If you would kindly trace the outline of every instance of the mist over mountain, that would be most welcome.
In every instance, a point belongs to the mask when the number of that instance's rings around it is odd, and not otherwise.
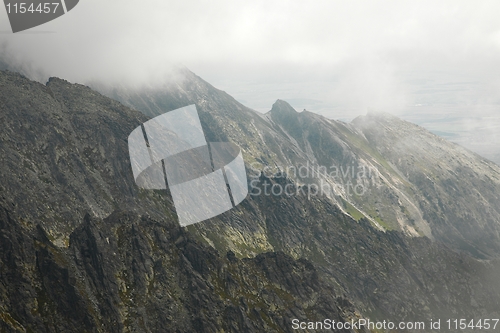
[[[291,332],[291,320],[353,319],[360,318],[401,321],[465,316],[476,319],[497,316],[500,303],[499,267],[500,245],[499,203],[500,167],[417,126],[386,114],[368,114],[348,123],[331,120],[307,111],[297,112],[285,101],[277,100],[266,115],[255,112],[184,68],[176,78],[161,86],[137,89],[94,85],[100,92],[53,77],[45,86],[12,72],[0,71],[0,113],[5,130],[0,134],[2,194],[0,222],[1,248],[0,327],[6,331],[58,332],[193,332]],[[131,131],[149,118],[195,103],[208,141],[231,141],[241,147],[247,168],[250,196],[238,207],[210,220],[180,229],[169,192],[138,189],[133,180],[126,142]],[[266,195],[265,190],[275,185],[290,189],[292,195]],[[307,190],[327,184],[331,191],[313,194]],[[305,176],[296,170],[309,171]]]

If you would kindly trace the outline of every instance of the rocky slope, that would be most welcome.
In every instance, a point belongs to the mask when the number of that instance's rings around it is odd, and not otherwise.
[[[430,133],[423,128],[384,114],[359,117],[350,124],[327,119],[307,111],[297,112],[286,102],[278,100],[267,115],[261,115],[245,107],[224,92],[218,90],[186,69],[179,69],[180,80],[160,87],[133,90],[121,89],[100,89],[106,94],[152,117],[190,103],[197,104],[208,138],[215,141],[227,139],[241,146],[251,173],[266,168],[275,172],[286,170],[288,177],[301,184],[328,184],[330,200],[357,220],[363,216],[380,229],[402,231],[408,235],[436,238],[459,250],[464,250],[479,258],[497,258],[500,254],[500,166]],[[302,166],[310,169],[305,178],[288,172]],[[322,166],[326,172],[313,173]]]
[[[222,331],[290,331],[290,319],[350,318],[357,315],[390,320],[426,320],[440,316],[464,316],[477,318],[496,315],[500,304],[497,261],[475,259],[478,254],[494,257],[497,250],[458,253],[451,240],[413,236],[420,234],[438,235],[440,220],[435,220],[420,202],[419,193],[430,193],[429,202],[442,193],[428,192],[409,176],[380,143],[368,135],[371,127],[332,121],[307,112],[298,113],[285,102],[279,100],[267,116],[256,113],[187,71],[183,80],[154,91],[107,91],[131,106],[135,103],[149,116],[195,102],[209,141],[229,140],[241,146],[255,191],[274,184],[292,189],[293,195],[250,195],[240,206],[214,219],[180,230],[168,192],[139,190],[134,184],[127,149],[127,135],[148,117],[83,86],[52,78],[45,86],[13,73],[0,72],[0,112],[5,129],[0,135],[2,192],[0,312],[3,330],[44,332],[63,331],[115,332]],[[338,179],[332,176],[302,177],[273,172],[289,167],[311,164],[364,165],[374,168],[373,178]],[[324,179],[330,184],[367,183],[367,192],[358,196],[341,191],[328,196],[309,196],[306,188]],[[495,225],[494,209],[472,222]],[[487,197],[498,192],[477,187],[477,191]],[[274,171],[259,175],[257,166],[268,166]],[[469,197],[471,213],[482,207]],[[460,150],[447,153],[463,161]],[[488,169],[473,169],[483,175]]]
[[[283,253],[265,253],[247,260],[238,259],[233,253],[219,252],[207,246],[179,227],[169,194],[159,191],[140,191],[135,185],[131,173],[126,140],[130,131],[148,118],[81,85],[73,85],[61,79],[52,79],[44,86],[11,72],[0,72],[0,107],[4,130],[1,135],[0,146],[3,157],[0,168],[2,183],[0,230],[0,328],[7,332],[247,332],[291,332],[291,319],[297,317],[303,320],[355,318],[360,315],[347,299],[337,297],[331,285],[320,278],[315,267],[305,259],[296,260]]]
[[[353,124],[370,143],[411,186],[411,193],[414,202],[421,212],[424,219],[429,222],[435,238],[480,257],[497,257],[500,250],[500,168],[495,164],[455,144],[448,142],[418,126],[401,120],[388,114],[371,114],[354,120]]]
[[[452,290],[467,294],[459,285],[449,285],[455,278],[449,279],[441,267],[444,262],[452,263],[461,262],[451,249],[467,251],[464,257],[497,258],[499,245],[497,201],[499,167],[478,156],[445,141],[416,126],[395,118],[383,126],[363,123],[361,117],[351,124],[330,120],[306,111],[298,113],[287,102],[278,100],[267,115],[262,116],[244,107],[225,93],[216,89],[189,71],[183,70],[183,80],[157,88],[132,91],[116,89],[103,92],[152,117],[185,104],[196,103],[200,114],[210,114],[210,121],[203,121],[204,129],[239,144],[249,165],[249,175],[254,175],[266,167],[271,169],[269,182],[276,183],[289,181],[301,186],[324,181],[340,190],[327,198],[277,198],[270,196],[251,198],[247,201],[249,208],[242,208],[212,221],[194,226],[189,230],[218,249],[230,249],[242,257],[270,250],[283,250],[297,258],[304,256],[317,263],[326,274],[340,285],[339,290],[356,293],[365,282],[355,281],[360,271],[365,271],[367,280],[387,291],[396,290],[393,295],[368,293],[362,296],[354,296],[361,308],[374,312],[394,304],[393,310],[382,310],[383,316],[402,318],[414,312],[426,316],[447,308],[450,314],[468,310],[472,301],[451,301],[450,295],[439,298],[448,300],[431,310],[428,304],[434,304],[434,290]],[[450,160],[456,159],[458,168],[446,174],[448,182],[459,188],[459,193],[447,192],[445,187],[438,191],[429,191],[417,181],[419,170],[410,178],[394,159],[400,153],[421,156],[423,151],[410,146],[388,153],[394,146],[390,141],[399,142],[397,138],[385,139],[384,150],[368,132],[370,128],[372,133],[399,132],[401,127],[408,129],[401,136],[409,142],[425,133],[419,144],[424,151],[439,146],[439,153],[431,152],[422,165],[438,170],[442,168],[436,160],[445,157]],[[373,230],[364,225],[366,229],[336,222],[345,212],[357,220],[367,218],[376,229],[398,230],[409,236],[424,236],[447,243],[429,253],[421,254],[423,244],[421,239],[409,240],[402,237],[404,252],[387,233],[379,233],[377,241],[365,239]],[[371,175],[359,178],[349,172],[344,176],[321,175],[313,177],[304,177],[288,174],[285,178],[278,172],[305,165],[333,166],[344,169],[366,167]],[[489,185],[467,174],[459,167],[468,164],[475,165],[474,170],[479,178],[490,179]],[[387,261],[399,264],[381,274],[378,265],[367,268],[362,263],[376,261],[383,267]],[[363,185],[365,191],[362,196],[346,192],[348,182]],[[445,284],[422,289],[424,276],[433,276]],[[455,215],[468,213],[468,229],[460,228],[461,221],[454,225]],[[434,205],[425,203],[446,200],[448,218]],[[487,197],[489,209],[471,193],[471,188]],[[467,282],[480,286],[483,275],[491,277],[490,269],[478,264],[486,270],[476,282]],[[428,299],[419,301],[413,310],[406,310],[414,297],[423,298]],[[370,251],[380,243],[384,244],[384,255]],[[494,295],[496,283],[494,279],[485,284]],[[461,272],[474,280],[475,270]],[[370,302],[379,297],[388,297],[385,301],[375,304]],[[349,228],[356,228],[357,232],[348,238]],[[335,251],[328,251],[336,243],[342,244]],[[387,117],[383,114],[369,116],[375,119]],[[400,253],[410,253],[410,259],[402,257]],[[331,205],[339,211],[327,212]],[[339,253],[343,253],[344,261],[338,261]],[[460,181],[466,174],[470,182]],[[459,200],[453,201],[454,195],[460,196]],[[495,300],[488,311],[493,311]],[[334,225],[335,231],[326,231]],[[408,268],[408,261],[414,268]]]
[[[199,243],[172,221],[159,222],[128,212],[115,212],[104,220],[96,220],[86,216],[82,224],[71,233],[69,246],[65,249],[54,246],[40,227],[31,235],[9,211],[2,208],[0,214],[0,255],[2,283],[0,287],[0,330],[4,332],[291,332],[291,318],[350,320],[359,316],[347,299],[335,296],[330,287],[320,279],[313,265],[305,260],[295,260],[282,253],[266,253],[251,259],[239,260],[231,253],[221,257],[217,251]]]
[[[147,117],[93,91],[88,87],[70,84],[66,81],[54,78],[44,85],[28,80],[20,75],[3,71],[0,75],[0,115],[3,128],[0,134],[0,153],[3,157],[0,169],[0,188],[2,205],[12,208],[23,222],[31,228],[40,223],[49,234],[62,244],[67,243],[69,234],[78,225],[85,214],[89,213],[94,216],[104,218],[117,209],[140,210],[142,206],[151,214],[164,215],[170,213],[164,209],[162,200],[158,200],[159,193],[143,192],[138,206],[139,190],[135,186],[128,161],[128,136],[133,129],[145,121]]]

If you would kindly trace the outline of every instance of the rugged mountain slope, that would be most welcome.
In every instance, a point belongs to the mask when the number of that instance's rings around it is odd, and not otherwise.
[[[468,238],[467,232],[444,238],[447,228],[454,230],[452,217],[447,224],[434,207],[421,204],[422,193],[426,193],[433,202],[439,200],[441,193],[428,192],[398,168],[387,152],[380,149],[370,136],[364,134],[359,119],[351,124],[330,120],[306,111],[298,113],[286,102],[278,100],[264,117],[257,115],[237,102],[225,93],[214,88],[190,72],[184,71],[184,80],[158,88],[129,91],[116,89],[106,93],[151,116],[194,102],[200,111],[211,114],[211,121],[203,121],[206,132],[222,133],[230,140],[238,143],[244,151],[250,176],[266,167],[276,170],[290,171],[289,166],[332,166],[357,171],[364,165],[371,174],[367,177],[357,177],[349,171],[346,176],[324,175],[305,177],[288,174],[295,184],[317,183],[323,180],[339,190],[329,198],[276,198],[272,196],[248,199],[250,207],[235,211],[213,221],[194,226],[190,230],[219,249],[230,249],[243,256],[273,249],[283,250],[297,257],[305,256],[326,268],[327,274],[341,285],[340,289],[349,292],[358,291],[363,282],[352,283],[360,271],[365,271],[376,286],[385,286],[386,290],[398,290],[392,296],[367,293],[356,300],[388,297],[385,301],[369,305],[365,303],[358,306],[374,312],[392,303],[397,308],[405,309],[415,295],[430,297],[409,312],[424,314],[423,308],[432,303],[433,290],[459,290],[459,286],[443,285],[420,289],[425,278],[415,278],[419,275],[432,276],[439,272],[442,261],[450,263],[460,261],[446,246],[435,250],[432,255],[420,255],[420,240],[411,241],[405,240],[405,252],[413,254],[411,259],[400,258],[401,248],[388,245],[385,256],[369,251],[380,243],[392,244],[394,240],[382,233],[377,242],[364,239],[371,229],[358,229],[348,243],[342,238],[349,232],[349,224],[337,224],[340,212],[327,212],[324,207],[334,206],[358,219],[366,217],[377,227],[404,231],[408,236],[423,235],[445,241],[451,248],[464,249],[478,257],[496,257],[498,253],[498,217],[496,211],[483,212],[483,203],[470,196],[459,199],[468,201],[471,229],[487,224],[493,232],[478,231],[492,240],[486,245],[478,238]],[[451,159],[466,160],[471,158],[478,164],[488,164],[488,168],[481,168],[476,171],[484,177],[493,179],[492,187],[485,190],[491,198],[498,192],[496,180],[499,168],[462,149],[448,149],[444,140],[429,134],[422,146],[442,145],[441,153]],[[381,275],[376,265],[368,269],[361,263],[375,261],[384,266],[384,261],[399,262],[398,274],[393,274],[390,269]],[[470,301],[444,303],[425,314],[451,307],[455,313],[470,307]],[[326,250],[332,247],[332,243],[343,244],[337,249],[347,258],[341,264],[343,277],[338,276],[338,252]],[[346,192],[348,182],[363,185],[365,191],[362,196]],[[461,172],[456,172],[453,181],[465,194],[474,184],[460,184]],[[457,203],[450,200],[453,195],[447,194],[449,212],[457,208]],[[422,129],[414,127],[404,135],[410,140],[413,134],[417,135]],[[419,267],[416,273],[405,265],[409,261]],[[279,173],[270,182],[286,182]],[[336,232],[327,232],[328,225],[336,227]],[[420,260],[430,260],[429,266],[420,264]],[[383,315],[392,316],[396,311],[386,311]],[[365,253],[359,251],[360,247],[371,249]],[[448,279],[441,275],[434,278],[443,281]],[[396,315],[404,318],[406,309]],[[430,165],[436,164],[430,158],[425,162]],[[467,275],[474,277],[474,270],[470,270]],[[411,154],[412,148],[406,146],[406,152]],[[434,267],[431,272],[426,272],[427,267]],[[358,245],[354,237],[362,239]],[[488,286],[496,286],[494,279]],[[392,131],[388,124],[385,130]],[[393,146],[386,144],[388,151]],[[265,172],[269,177],[274,172]]]
[[[0,188],[3,204],[12,208],[20,218],[31,227],[39,223],[54,237],[63,242],[68,242],[67,236],[75,228],[86,213],[102,218],[107,216],[117,209],[146,209],[150,215],[163,208],[161,215],[167,214],[163,206],[154,206],[159,201],[157,193],[143,192],[138,206],[138,190],[134,183],[129,164],[123,160],[128,156],[127,137],[133,129],[148,118],[84,86],[70,84],[63,80],[53,78],[45,86],[27,79],[18,74],[7,72],[0,72],[0,116],[3,128],[0,134],[0,153],[3,157],[0,169]]]
[[[45,86],[13,73],[0,72],[0,109],[4,128],[0,142],[3,158],[1,162],[0,271],[0,328],[7,332],[171,332],[219,332],[287,332],[291,330],[291,319],[297,317],[302,319],[349,318],[358,316],[349,301],[335,296],[332,286],[321,280],[314,266],[304,259],[296,260],[282,253],[267,253],[245,261],[206,246],[178,226],[170,198],[167,193],[159,191],[139,191],[132,178],[126,140],[129,132],[147,118],[81,85],[73,85],[58,79],[51,79]]]
[[[306,167],[312,172],[313,166],[326,166],[329,174],[316,177],[303,177],[287,175],[300,183],[318,183],[323,179],[333,190],[330,199],[356,216],[365,216],[376,225],[392,229],[404,230],[411,234],[425,234],[431,237],[431,231],[418,210],[405,198],[400,199],[405,208],[402,212],[393,208],[396,191],[393,184],[404,181],[388,165],[384,159],[375,150],[371,150],[365,139],[347,124],[326,119],[308,112],[298,113],[284,101],[278,101],[269,114],[262,115],[244,106],[222,91],[218,90],[186,69],[179,69],[176,80],[157,87],[146,87],[134,90],[123,88],[95,86],[104,94],[142,112],[150,118],[189,104],[196,104],[209,141],[229,140],[239,145],[244,153],[245,161],[252,166],[249,170],[255,174],[266,168],[276,172],[294,167]],[[350,189],[361,183],[371,195],[361,198],[352,195]],[[371,178],[355,179],[360,167],[369,172]],[[374,206],[373,197],[379,197],[392,204]],[[330,177],[332,165],[347,176]],[[356,170],[353,177],[352,170]],[[375,185],[382,184],[386,187]]]
[[[315,263],[324,276],[336,286],[337,294],[347,294],[362,312],[376,318],[398,320],[415,320],[440,317],[445,318],[463,313],[476,317],[497,313],[500,300],[498,275],[500,271],[496,261],[487,262],[479,261],[464,253],[457,253],[449,247],[424,237],[408,237],[397,231],[384,232],[374,228],[365,218],[358,222],[343,214],[339,208],[326,198],[300,195],[293,196],[255,196],[230,213],[190,228],[194,235],[203,235],[214,247],[234,249],[243,255],[255,253],[264,242],[273,249],[286,252],[297,258],[305,257]],[[280,178],[270,179],[262,176],[258,185],[264,193],[264,184],[285,184],[286,180]]]
[[[369,115],[354,120],[353,124],[365,137],[370,143],[412,186],[413,197],[424,217],[431,225],[433,234],[436,238],[479,256],[497,256],[500,251],[500,168],[495,164],[459,146],[436,136],[416,125],[406,122],[387,114]]]
[[[273,174],[256,177],[253,190],[264,189],[265,184],[291,185],[293,196],[251,195],[238,207],[216,218],[185,229],[179,230],[170,197],[162,191],[139,191],[132,180],[126,139],[131,130],[148,118],[83,86],[52,78],[46,87],[13,73],[0,72],[0,100],[1,116],[7,130],[1,135],[0,148],[6,158],[0,161],[2,176],[2,207],[6,208],[2,220],[1,319],[4,327],[31,326],[34,332],[73,329],[77,323],[91,331],[175,330],[238,331],[288,331],[287,321],[295,315],[304,320],[335,316],[349,318],[356,311],[344,300],[336,300],[336,294],[349,299],[362,314],[383,320],[426,320],[437,315],[483,317],[495,314],[500,304],[497,264],[493,261],[483,262],[426,238],[411,238],[398,231],[384,232],[376,228],[377,216],[367,219],[353,207],[366,200],[341,193],[330,196],[308,196],[304,189],[319,180]],[[366,198],[368,206],[383,200],[379,212],[404,209],[386,203],[392,191],[399,191],[397,180],[406,178],[353,126],[328,120],[309,113],[297,113],[284,102],[276,103],[271,113],[263,116],[238,104],[229,96],[194,76],[150,99],[140,94],[145,105],[153,105],[156,99],[172,101],[172,108],[195,102],[210,140],[227,139],[241,145],[247,162],[268,166],[307,165],[307,161],[319,163],[365,163],[377,168],[374,177],[380,182]],[[345,211],[357,216],[358,222],[346,215]],[[249,175],[258,176],[248,164]],[[80,224],[87,212],[92,216]]]
[[[308,158],[316,166],[311,168],[319,171],[319,166],[324,166],[321,176],[314,177],[317,183],[321,184],[328,183],[330,187],[336,189],[337,199],[341,206],[354,217],[364,216],[372,221],[376,225],[385,229],[393,229],[403,231],[409,235],[425,235],[432,238],[432,232],[427,221],[423,218],[421,213],[415,206],[412,199],[407,193],[412,187],[365,138],[357,133],[356,129],[349,124],[338,121],[330,120],[307,111],[298,113],[290,105],[283,101],[277,101],[267,115],[275,127],[292,137],[302,150],[307,152]]]
[[[178,75],[181,79],[160,87],[134,90],[101,88],[103,92],[152,117],[193,102],[197,105],[206,131],[211,140],[227,139],[241,146],[250,172],[257,172],[270,167],[274,172],[287,171],[287,176],[300,184],[325,184],[330,200],[357,219],[364,216],[380,229],[399,230],[411,236],[435,237],[457,249],[467,251],[480,258],[494,258],[500,256],[500,167],[475,154],[448,142],[410,123],[384,116],[361,117],[349,124],[324,118],[310,112],[296,112],[288,103],[278,100],[264,117],[245,107],[224,92],[218,90],[186,69],[180,69]],[[305,177],[288,172],[302,166],[309,170]],[[326,168],[326,172],[314,173],[320,166]]]
[[[55,247],[40,228],[32,235],[3,207],[0,214],[0,257],[2,282],[0,286],[0,331],[5,332],[251,332],[291,332],[291,318],[349,320],[358,316],[349,301],[336,297],[329,286],[321,280],[312,264],[303,259],[296,261],[282,253],[263,254],[251,259],[239,260],[230,252],[223,258],[214,250],[195,241],[173,221],[158,222],[132,213],[116,212],[104,220],[94,220],[87,216],[84,221],[71,235],[68,249]]]

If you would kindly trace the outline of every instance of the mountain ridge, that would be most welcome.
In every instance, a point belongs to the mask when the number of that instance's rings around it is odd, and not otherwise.
[[[418,228],[418,221],[410,222],[435,197],[448,198],[437,190],[428,198],[418,192],[418,187],[407,189],[406,170],[420,180],[421,166],[411,168],[394,157],[386,136],[400,134],[366,124],[353,125],[330,120],[308,112],[297,113],[299,130],[293,142],[286,122],[257,114],[194,76],[169,90],[124,92],[129,104],[140,103],[155,112],[154,105],[177,107],[183,103],[195,103],[209,140],[229,140],[241,146],[254,189],[269,185],[290,186],[293,196],[249,196],[241,205],[213,219],[182,229],[177,224],[172,201],[167,192],[138,190],[132,178],[126,143],[128,133],[149,118],[86,87],[54,78],[46,87],[15,74],[0,72],[0,112],[7,130],[0,136],[2,153],[7,157],[0,169],[9,186],[2,184],[2,205],[14,218],[3,216],[0,225],[4,247],[0,249],[5,287],[0,320],[11,329],[24,321],[46,325],[45,332],[63,327],[65,318],[77,313],[64,314],[67,300],[76,297],[82,309],[91,303],[93,311],[81,310],[86,317],[74,317],[77,322],[95,322],[109,328],[118,323],[117,331],[140,329],[153,332],[178,329],[175,320],[200,330],[213,331],[220,327],[232,331],[258,323],[254,330],[289,332],[291,314],[280,310],[270,318],[268,310],[292,299],[303,309],[312,306],[311,312],[304,311],[301,316],[314,319],[329,314],[327,304],[336,304],[337,294],[354,306],[342,307],[343,301],[337,301],[345,316],[363,316],[384,320],[420,320],[465,313],[476,318],[495,314],[500,302],[497,261],[476,258],[494,258],[496,254],[459,250],[451,240],[430,240],[405,228]],[[249,284],[245,277],[263,273],[260,260],[274,262],[268,266],[271,271],[283,264],[290,269],[282,278],[295,274],[306,280],[311,278],[312,266],[319,277],[317,294],[331,297],[325,302],[294,293],[282,294],[272,288],[273,275],[263,276],[257,286]],[[287,166],[306,166],[308,162],[329,165],[374,167],[372,178],[337,179],[331,175],[315,177],[294,177],[280,173]],[[358,198],[340,191],[330,196],[307,196],[306,188],[322,180],[345,187],[350,181],[367,186],[368,192]],[[186,272],[177,276],[190,280],[189,288],[208,288],[209,294],[197,293],[192,304],[184,290],[175,298],[165,286],[189,286],[171,279],[169,269]],[[245,274],[231,274],[239,286],[217,273],[219,265],[245,270]],[[493,183],[489,188],[471,181],[466,185],[486,197],[497,191]],[[493,207],[475,224],[495,227]],[[152,313],[172,313],[172,317],[144,316],[145,305],[152,307]],[[13,295],[17,281],[29,281],[20,290],[29,296]],[[72,214],[57,218],[59,202]],[[299,279],[289,285],[280,281],[281,289],[300,287]],[[252,164],[271,168],[271,172],[252,171]],[[53,200],[32,210],[31,202],[43,203],[50,194]],[[426,211],[430,219],[441,212],[432,206]],[[453,179],[436,183],[441,186],[458,186]],[[229,327],[222,323],[235,316],[239,319]],[[240,303],[241,297],[255,302],[250,307]],[[438,220],[446,231],[448,220]],[[34,319],[25,317],[35,307]],[[61,281],[62,290],[49,281]],[[201,310],[203,316],[186,319]],[[168,312],[167,303],[179,312]],[[84,187],[71,186],[73,179]],[[139,321],[141,316],[150,320],[146,324]],[[79,183],[78,177],[88,178],[87,182]],[[402,140],[398,152],[406,150]],[[44,287],[37,291],[27,285]],[[264,296],[268,292],[276,292],[272,297]],[[406,216],[399,226],[399,216]],[[462,171],[449,168],[458,175]]]
[[[222,137],[239,145],[242,149],[245,160],[249,165],[259,165],[257,169],[270,168],[277,172],[310,164],[346,170],[363,168],[370,171],[370,178],[318,176],[314,179],[294,177],[295,182],[306,184],[314,183],[319,186],[323,182],[335,189],[328,197],[348,214],[367,217],[376,227],[388,230],[400,230],[412,236],[425,236],[439,239],[458,249],[468,251],[481,258],[495,257],[500,251],[500,208],[497,194],[500,189],[500,167],[427,131],[423,128],[403,121],[389,114],[379,114],[380,122],[365,123],[362,119],[375,119],[374,113],[359,117],[348,124],[307,112],[296,112],[286,101],[278,100],[267,114],[261,115],[239,103],[186,69],[182,69],[186,77],[175,85],[169,85],[130,92],[114,90],[114,94],[108,94],[150,116],[154,116],[166,111],[153,110],[153,106],[186,92],[191,91],[189,102],[197,105],[204,128],[209,133],[223,133]],[[409,181],[407,175],[391,152],[390,140],[402,140],[403,136],[421,138],[423,146],[434,147],[435,159],[429,158],[413,172],[420,176]],[[428,191],[433,197],[426,198],[419,189],[425,177],[425,166],[435,166],[433,173],[448,178],[438,191]],[[483,179],[493,179],[492,185],[479,183],[469,177],[462,179],[460,163],[476,165]],[[453,208],[446,212],[452,216],[455,210],[464,216],[455,216],[462,223],[459,229],[444,217],[441,206],[431,203],[444,198]],[[454,204],[446,188],[458,188],[468,200],[461,203],[466,209]],[[467,191],[471,186],[484,188],[485,200],[478,200]],[[473,227],[467,228],[466,213],[470,216],[470,224],[478,223],[486,235],[487,243],[483,244],[484,237]],[[459,155],[459,161],[448,167],[435,161],[443,156],[450,160]],[[366,195],[358,196],[349,194],[355,186],[364,188]],[[403,155],[414,148],[408,145],[398,152]],[[417,150],[419,155],[415,159],[424,157],[425,151]],[[396,129],[401,132],[398,137],[394,137]],[[206,101],[207,95],[211,95],[211,102]],[[485,213],[484,205],[490,207]],[[380,141],[379,137],[385,139],[384,144]],[[180,103],[170,107],[181,107]],[[129,97],[120,99],[120,95]],[[378,130],[381,134],[376,136]]]

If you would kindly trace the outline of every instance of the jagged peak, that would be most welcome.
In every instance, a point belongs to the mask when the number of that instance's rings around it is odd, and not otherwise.
[[[280,122],[285,121],[289,121],[298,122],[298,117],[300,113],[295,110],[289,103],[283,100],[278,99],[273,105],[271,109],[268,113],[273,119]]]
[[[278,99],[273,105],[271,110],[270,111],[271,113],[290,114],[295,115],[299,113],[287,102],[283,100]]]
[[[50,83],[56,82],[69,83],[69,81],[67,81],[67,80],[56,77],[50,77],[47,82],[46,84],[48,85]]]

